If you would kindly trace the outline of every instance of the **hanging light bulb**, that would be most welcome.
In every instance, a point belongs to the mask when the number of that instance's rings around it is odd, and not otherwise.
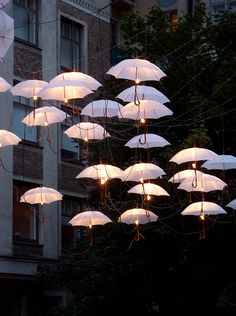
[[[68,99],[65,98],[64,101],[64,103],[68,103]]]
[[[151,197],[148,193],[147,198],[147,200],[150,201],[151,199]]]
[[[34,102],[35,101],[39,98],[35,95],[33,97]]]
[[[192,165],[193,169],[196,169],[196,162],[193,162]]]
[[[205,219],[205,214],[202,212],[200,215],[200,219],[203,220]]]
[[[139,121],[143,124],[145,123],[145,119],[143,118]]]
[[[144,182],[143,178],[140,178],[139,182],[140,180],[140,183],[142,183]]]
[[[140,82],[141,81],[137,78],[135,81],[136,84],[139,84]]]
[[[135,224],[138,225],[139,223],[138,218],[136,221],[135,219]]]
[[[85,142],[88,142],[88,138],[86,136],[84,139]]]
[[[46,120],[44,124],[46,126],[48,126],[48,124]]]
[[[102,185],[106,183],[107,179],[108,178],[101,178],[100,181]]]
[[[92,229],[92,225],[90,223],[89,228]]]

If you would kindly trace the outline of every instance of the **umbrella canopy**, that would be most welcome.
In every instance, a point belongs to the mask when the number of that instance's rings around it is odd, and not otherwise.
[[[32,204],[39,204],[43,205],[44,204],[48,204],[57,201],[62,200],[63,195],[61,193],[54,189],[47,187],[36,187],[38,188],[31,189],[26,192],[21,196],[20,201],[20,202],[24,202]]]
[[[194,178],[187,178],[182,181],[177,188],[177,189],[181,189],[189,192],[196,191],[204,192],[208,192],[216,190],[223,190],[227,185],[226,183],[217,177],[208,174],[200,173]]]
[[[151,183],[142,183],[136,185],[129,190],[128,189],[128,193],[134,193],[144,195],[148,195],[165,196],[169,196],[169,195],[161,186]]]
[[[196,177],[197,176],[201,174],[201,171],[192,169],[185,169],[187,170],[183,170],[173,175],[169,180],[169,182],[176,183],[180,183],[184,180],[188,178],[192,179],[192,182]]]
[[[157,101],[149,100],[140,100],[138,105],[135,104],[135,102],[131,102],[126,105],[122,108],[118,114],[119,119],[120,118],[127,118],[135,120],[146,119],[156,119],[173,114],[173,112],[164,105]]]
[[[163,77],[167,75],[158,67],[154,64],[144,59],[125,59],[116,65],[110,68],[107,72],[107,74],[111,75],[117,78],[123,79],[127,79],[135,81],[137,83],[144,81],[158,81]]]
[[[152,212],[148,210],[140,208],[132,208],[134,209],[130,209],[121,214],[122,215],[118,218],[118,222],[120,222],[128,224],[137,224],[135,225],[142,224],[146,224],[152,222],[156,222],[158,218],[158,216]]]
[[[218,155],[218,157],[214,159],[204,162],[201,167],[209,170],[213,170],[217,169],[221,170],[236,169],[236,157],[231,155]]]
[[[73,217],[69,222],[72,226],[83,226],[90,227],[90,228],[95,225],[104,225],[104,224],[112,222],[111,219],[102,213],[98,211],[85,211],[83,212],[82,212]]]
[[[142,148],[146,149],[154,147],[163,147],[170,144],[167,140],[162,137],[155,134],[140,134],[142,135],[138,135],[129,140],[125,145],[126,146],[132,148]]]
[[[89,94],[93,93],[94,92],[85,86],[85,85],[86,84],[79,81],[73,80],[64,80],[56,79],[50,82],[49,82],[47,86],[38,92],[38,95],[41,99],[46,100],[52,99],[53,100],[58,100],[65,101],[65,102],[70,99],[81,98],[83,98]]]
[[[235,210],[236,208],[236,199],[233,200],[226,205],[226,207],[229,207]]]
[[[121,104],[115,101],[109,100],[96,100],[98,101],[93,101],[88,104],[82,109],[81,114],[82,115],[86,115],[92,117],[113,117],[118,115],[118,113],[123,107]]]
[[[103,86],[98,81],[89,75],[85,74],[85,73],[73,71],[74,72],[65,72],[56,76],[52,79],[51,78],[50,83],[56,81],[60,80],[64,80],[75,81],[83,83],[85,87],[86,87],[91,90],[96,90],[101,86]]]
[[[74,125],[69,128],[64,132],[68,137],[82,139],[86,141],[94,139],[99,139],[99,140],[112,136],[100,125],[95,123],[87,122],[82,122],[75,125]]]
[[[155,179],[162,176],[163,175],[165,175],[165,172],[161,168],[154,164],[150,163],[138,163],[131,166],[124,170],[124,180],[122,181],[129,181],[142,182],[145,180],[151,179]]]
[[[6,130],[0,130],[0,147],[3,147],[11,145],[17,145],[22,139],[13,133]]]
[[[10,91],[12,94],[13,95],[22,96],[28,98],[33,98],[37,97],[38,92],[43,88],[47,86],[49,84],[45,81],[39,80],[25,80],[27,81],[23,81],[17,84],[13,87],[12,87]]]
[[[115,97],[124,101],[125,102],[130,102],[134,101],[134,97],[135,98],[139,100],[152,100],[157,101],[163,104],[170,101],[163,93],[156,89],[152,87],[143,85],[137,85],[131,87],[124,90],[119,94]]]
[[[222,207],[215,203],[211,202],[203,201],[199,201],[201,202],[196,202],[191,204],[187,207],[180,213],[183,215],[189,215],[200,216],[205,214],[206,215],[212,215],[223,214],[227,214],[225,210]]]
[[[5,5],[11,0],[0,0],[0,8],[4,7],[3,8],[6,6]]]
[[[14,20],[4,12],[5,11],[0,10],[0,58],[3,58],[7,52],[12,43],[14,39]]]
[[[1,77],[0,78],[0,92],[5,92],[11,89],[12,87],[6,80]]]
[[[122,170],[119,168],[115,166],[104,164],[98,164],[96,165],[90,166],[86,168],[82,171],[76,176],[76,179],[85,178],[97,179],[101,179],[105,181],[111,179],[118,178],[122,180],[123,180],[124,175]]]
[[[60,110],[53,106],[47,106],[39,108],[38,108],[33,111],[26,116],[22,121],[25,124],[29,126],[47,126],[54,123],[62,122],[66,117],[66,113]]]
[[[205,148],[193,147],[192,147],[180,151],[176,154],[170,159],[170,162],[174,162],[178,164],[194,161],[207,160],[213,159],[218,157],[218,155],[212,151]]]

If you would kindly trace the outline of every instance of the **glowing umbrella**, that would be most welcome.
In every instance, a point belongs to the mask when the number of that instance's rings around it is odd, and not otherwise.
[[[201,174],[201,171],[193,169],[185,169],[187,170],[183,170],[179,172],[178,172],[172,176],[169,180],[169,182],[176,183],[180,183],[184,180],[188,178],[192,179],[192,182],[196,177],[197,176]]]
[[[189,192],[196,191],[204,192],[208,192],[216,190],[223,190],[227,185],[226,183],[217,177],[208,174],[200,173],[201,174],[197,174],[195,178],[187,178],[182,181],[177,188],[177,189],[181,189]]]
[[[115,101],[109,100],[97,100],[91,102],[84,107],[81,112],[81,115],[86,115],[92,117],[113,117],[118,115],[118,113],[123,107],[121,104]]]
[[[158,90],[150,86],[140,85],[136,85],[126,89],[116,96],[116,98],[118,98],[124,101],[125,102],[130,102],[134,101],[135,97],[138,100],[152,100],[157,101],[163,104],[170,101],[165,95]]]
[[[221,170],[236,169],[236,157],[235,157],[231,155],[218,155],[218,157],[214,159],[204,162],[201,167],[209,170],[213,170],[217,169]]]
[[[50,83],[56,81],[60,80],[64,80],[75,81],[83,83],[88,89],[92,90],[96,90],[101,86],[102,86],[98,81],[89,75],[85,74],[85,73],[73,71],[74,72],[65,72],[56,76],[52,79],[51,78]]]
[[[222,207],[215,203],[211,202],[203,201],[199,201],[201,202],[196,202],[191,204],[184,209],[181,213],[183,215],[187,215],[202,216],[203,219],[204,215],[212,215],[223,214],[227,214],[225,210]]]
[[[72,226],[84,226],[89,228],[90,236],[90,246],[92,246],[93,242],[92,227],[96,225],[103,225],[112,222],[107,216],[100,212],[96,211],[86,211],[82,212],[73,217],[69,222]]]
[[[101,180],[101,183],[105,183],[108,180],[116,178],[123,180],[124,175],[122,170],[119,168],[118,167],[106,164],[98,164],[96,165],[90,166],[86,168],[82,171],[76,176],[76,179],[84,178],[99,179]]]
[[[82,139],[86,141],[94,139],[99,139],[99,140],[112,136],[100,125],[95,123],[87,122],[82,122],[75,125],[74,125],[69,128],[64,132],[68,137]]]
[[[136,82],[137,84],[142,81],[158,81],[163,77],[167,75],[159,68],[159,67],[152,63],[147,60],[141,59],[125,59],[116,65],[110,68],[107,72],[107,74],[111,75],[117,78],[126,79],[132,80]]]
[[[169,195],[161,186],[151,183],[141,183],[136,185],[129,190],[128,189],[128,193],[133,193],[143,195],[148,199],[146,200],[150,200],[150,195],[163,196],[169,196]]]
[[[5,11],[0,10],[0,58],[3,58],[7,52],[12,43],[14,39],[14,20],[4,12]]]
[[[27,80],[20,82],[13,87],[12,87],[10,91],[12,94],[13,95],[22,96],[28,98],[32,98],[35,100],[37,99],[37,95],[40,90],[48,85],[49,84],[45,81],[39,80]]]
[[[43,205],[44,204],[48,204],[57,201],[62,200],[63,195],[61,193],[54,189],[47,187],[36,187],[38,188],[31,189],[26,192],[21,196],[20,201],[21,202],[25,202],[31,204],[39,204]]]
[[[66,117],[66,113],[60,110],[53,106],[44,106],[46,107],[42,107],[38,108],[27,115],[22,121],[25,124],[29,126],[47,126],[54,123],[62,122]]]
[[[124,180],[122,181],[129,181],[142,182],[145,180],[151,179],[155,179],[162,176],[163,175],[165,175],[165,172],[161,168],[154,164],[150,163],[138,163],[131,166],[124,170]]]
[[[6,130],[0,130],[0,147],[3,147],[11,145],[17,145],[22,139],[18,137],[18,136],[13,133]]]
[[[235,210],[236,208],[236,199],[233,200],[226,205],[226,207],[229,207]]]
[[[191,148],[184,149],[180,151],[176,154],[170,159],[170,162],[174,162],[178,164],[194,161],[194,162],[202,160],[208,160],[213,159],[218,157],[218,155],[212,151],[208,149],[204,148],[195,147],[191,147]]]
[[[127,118],[135,120],[146,119],[156,119],[173,114],[173,112],[164,105],[157,101],[149,100],[140,100],[138,106],[135,102],[131,102],[126,105],[122,108],[118,114],[119,119],[120,118]]]
[[[158,217],[157,215],[150,211],[142,208],[132,208],[134,209],[130,209],[121,214],[121,215],[118,220],[118,222],[120,222],[128,224],[137,224],[135,225],[142,224],[146,224],[148,223],[157,221]]]
[[[79,81],[73,80],[63,80],[57,79],[59,80],[54,80],[50,82],[47,86],[38,92],[38,95],[41,99],[46,100],[50,99],[55,100],[60,100],[66,102],[70,99],[81,98],[83,98],[89,94],[93,93],[93,91],[86,87],[85,84]]]
[[[131,148],[144,148],[146,149],[154,147],[163,147],[170,144],[167,140],[160,136],[155,134],[140,134],[142,135],[138,135],[129,140],[125,145]]]
[[[11,89],[12,87],[6,80],[1,77],[0,78],[0,92],[5,92]]]

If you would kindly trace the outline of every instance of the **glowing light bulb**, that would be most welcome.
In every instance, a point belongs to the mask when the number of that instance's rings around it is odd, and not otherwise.
[[[141,81],[137,78],[135,81],[136,84],[139,84],[140,82]]]
[[[92,229],[92,225],[90,223],[89,228]]]
[[[140,183],[143,183],[144,182],[143,178],[140,178]]]
[[[48,124],[46,120],[44,124],[46,126],[48,126]]]
[[[84,140],[86,142],[88,142],[88,138],[86,136]]]
[[[64,102],[64,103],[68,103],[68,101],[65,97]]]
[[[145,123],[145,119],[143,118],[139,121],[144,124]]]
[[[200,213],[200,219],[203,220],[205,219],[205,216],[203,212],[201,215]]]
[[[105,182],[107,181],[107,178],[101,178],[100,182],[101,182],[102,185],[106,183]]]
[[[0,147],[2,147],[2,144],[0,142]]]
[[[33,100],[35,101],[39,98],[37,96],[33,96]]]
[[[41,200],[40,204],[43,205],[43,201]]]
[[[138,218],[135,222],[136,225],[140,224],[139,223]]]
[[[151,197],[148,193],[147,198],[148,201],[151,200]]]
[[[196,169],[196,162],[193,162],[192,165],[193,168]]]

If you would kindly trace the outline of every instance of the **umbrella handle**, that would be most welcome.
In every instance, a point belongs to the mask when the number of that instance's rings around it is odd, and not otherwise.
[[[90,243],[89,244],[90,248],[93,244],[93,236],[92,227],[90,228],[89,226]]]

